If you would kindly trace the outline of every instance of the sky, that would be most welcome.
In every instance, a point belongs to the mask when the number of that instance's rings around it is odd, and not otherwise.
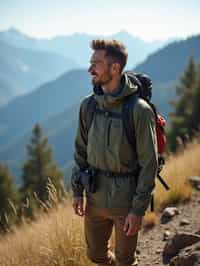
[[[13,27],[31,36],[38,37],[52,37],[58,35],[69,35],[76,32],[107,35],[115,33],[124,30],[146,41],[161,40],[165,40],[169,38],[183,38],[200,33],[200,0],[136,0],[59,0],[0,0],[0,30],[4,30]]]

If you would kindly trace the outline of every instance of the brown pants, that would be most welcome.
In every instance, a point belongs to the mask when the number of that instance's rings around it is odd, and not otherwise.
[[[128,209],[108,209],[96,208],[86,205],[85,222],[85,235],[87,247],[87,255],[92,262],[96,263],[100,266],[108,265],[127,266],[135,265],[135,255],[137,240],[138,235],[132,236],[126,236],[123,230],[125,219],[128,213]],[[109,240],[112,234],[113,224],[115,228],[115,257],[112,253],[109,248]]]

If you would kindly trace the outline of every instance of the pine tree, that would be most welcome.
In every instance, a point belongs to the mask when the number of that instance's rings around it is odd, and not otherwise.
[[[32,215],[35,208],[39,206],[40,201],[45,203],[49,198],[48,182],[51,182],[54,186],[56,188],[58,197],[62,197],[63,186],[62,188],[63,182],[63,173],[56,165],[53,159],[52,155],[52,151],[48,143],[48,139],[42,136],[42,130],[39,124],[36,124],[32,132],[32,136],[31,143],[27,145],[28,159],[24,164],[22,170],[22,176],[23,184],[22,191],[24,195],[23,199],[28,201],[29,209],[28,215]]]
[[[177,95],[181,96],[185,95],[189,96],[191,92],[192,85],[195,83],[196,79],[197,71],[197,67],[193,57],[192,56],[189,60],[188,65],[187,65],[185,70],[181,78],[180,79],[180,83],[181,84],[177,85],[176,90]]]
[[[200,131],[200,64],[197,68],[197,75],[195,84],[193,92],[193,101],[192,110],[192,114],[189,125],[189,128],[192,129],[193,134]]]
[[[170,114],[171,120],[171,129],[169,135],[170,144],[172,150],[175,150],[176,146],[176,138],[179,137],[183,140],[186,139],[191,138],[193,134],[193,127],[191,127],[191,123],[193,114],[193,105],[194,101],[195,89],[197,78],[197,67],[195,63],[193,58],[190,58],[188,65],[183,75],[180,79],[179,85],[176,88],[176,90],[178,98],[177,100],[172,102],[172,104],[174,108],[174,112]]]
[[[14,179],[9,170],[7,166],[0,164],[0,230],[3,231],[7,231],[13,223],[17,222],[18,218],[17,213],[17,207],[19,199],[19,195]]]

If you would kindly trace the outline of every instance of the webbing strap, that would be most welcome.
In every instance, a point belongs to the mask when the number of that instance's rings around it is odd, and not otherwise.
[[[152,195],[151,198],[150,207],[150,211],[153,212],[154,210],[154,195]]]
[[[105,175],[106,177],[113,178],[121,178],[128,177],[126,178],[134,177],[138,177],[139,172],[139,168],[132,172],[116,172],[105,170],[100,169],[92,167],[90,167],[90,171],[92,171],[95,175],[99,174],[101,175]]]
[[[97,104],[95,100],[94,95],[91,95],[89,99],[88,105],[87,106],[86,121],[86,125],[87,135],[88,133],[90,128],[94,117],[95,111],[96,113]]]
[[[158,173],[157,176],[157,177],[160,182],[164,187],[166,190],[169,190],[170,188],[166,182],[164,180]]]
[[[130,145],[134,148],[136,148],[135,129],[134,127],[133,114],[133,110],[137,100],[138,96],[137,94],[133,94],[125,99],[125,101],[123,105],[122,116],[123,127],[124,127],[127,138],[128,141]]]

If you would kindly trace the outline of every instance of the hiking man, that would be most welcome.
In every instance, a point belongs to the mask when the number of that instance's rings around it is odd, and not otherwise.
[[[89,72],[92,77],[94,94],[85,98],[81,103],[79,117],[79,124],[75,144],[75,160],[76,164],[72,173],[73,207],[76,214],[80,216],[84,216],[85,236],[87,247],[87,254],[90,260],[99,265],[110,265],[125,266],[138,265],[135,255],[138,235],[142,223],[142,219],[149,204],[155,183],[155,178],[157,171],[157,145],[155,123],[155,117],[152,109],[146,101],[138,97],[137,98],[132,111],[135,131],[133,138],[135,145],[131,146],[127,139],[123,125],[122,112],[124,102],[133,95],[137,93],[138,85],[131,80],[126,72],[122,72],[126,64],[128,55],[125,46],[121,43],[115,40],[93,40],[91,44],[93,51],[90,63]],[[92,96],[96,104],[96,108],[90,125],[88,127],[88,119],[91,113],[88,107]],[[109,241],[112,231],[114,225],[115,231],[115,251],[113,254],[109,248]],[[84,189],[86,196],[86,202],[84,205],[83,194]]]

